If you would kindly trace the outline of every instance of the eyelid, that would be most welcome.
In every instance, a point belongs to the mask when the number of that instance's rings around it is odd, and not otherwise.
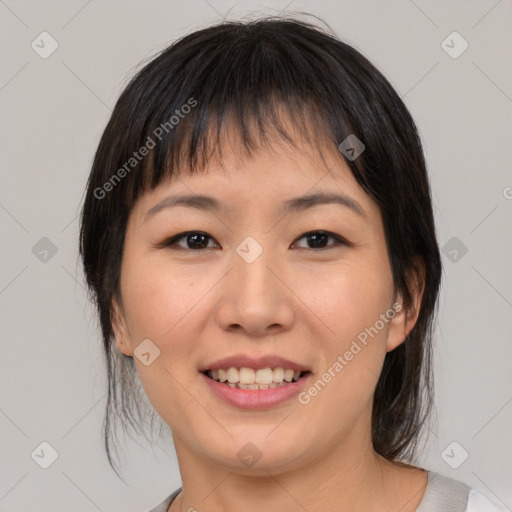
[[[212,248],[210,247],[199,249],[194,249],[184,248],[177,245],[180,240],[185,239],[188,235],[197,234],[204,235],[211,240],[218,244],[213,237],[206,232],[197,230],[192,230],[179,233],[168,238],[154,246],[158,249],[166,248],[170,249],[181,250],[189,252],[202,252]],[[320,248],[308,248],[300,247],[299,249],[316,252],[320,252],[343,245],[351,247],[354,245],[342,236],[332,232],[320,229],[315,230],[310,230],[303,233],[292,242],[292,245],[295,245],[297,241],[311,234],[323,234],[334,239],[336,243]]]
[[[213,237],[206,232],[197,230],[191,230],[176,234],[155,245],[157,249],[167,248],[192,252],[201,252],[207,249],[191,249],[180,247],[176,244],[182,239],[185,239],[187,235],[197,234],[204,235],[210,239],[215,240]]]
[[[302,249],[316,252],[320,252],[343,245],[351,247],[354,246],[350,242],[340,235],[332,232],[320,229],[316,230],[310,230],[297,237],[293,244],[295,244],[297,240],[299,240],[305,237],[310,234],[323,234],[335,240],[335,243],[330,245],[326,247],[314,249],[315,248],[304,248]]]

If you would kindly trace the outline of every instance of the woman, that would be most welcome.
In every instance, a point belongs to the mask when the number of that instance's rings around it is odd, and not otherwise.
[[[111,462],[112,420],[120,415],[124,425],[138,426],[147,416],[138,403],[138,378],[155,411],[171,429],[183,485],[151,511],[315,510],[473,511],[494,510],[488,501],[464,484],[412,465],[417,441],[428,414],[432,397],[430,342],[442,271],[425,162],[416,126],[402,101],[382,74],[355,49],[311,25],[290,19],[269,18],[251,22],[224,23],[195,32],[171,45],[135,76],[122,94],[99,144],[90,176],[82,214],[80,248],[87,280],[99,311],[110,383],[105,427],[106,449]]]

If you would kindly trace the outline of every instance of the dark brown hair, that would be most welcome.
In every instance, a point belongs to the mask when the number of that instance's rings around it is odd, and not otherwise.
[[[141,394],[132,357],[123,356],[115,346],[112,325],[114,297],[120,304],[120,271],[127,220],[138,197],[181,169],[193,172],[204,169],[212,155],[211,147],[220,152],[220,132],[228,122],[240,133],[240,149],[249,154],[276,133],[293,145],[299,135],[305,140],[316,138],[335,148],[352,133],[366,146],[359,158],[345,160],[359,185],[378,203],[382,215],[395,289],[401,293],[406,311],[412,306],[409,276],[425,280],[419,319],[403,344],[387,354],[374,396],[372,431],[374,449],[388,460],[411,460],[432,400],[431,339],[441,277],[441,264],[435,229],[427,172],[420,139],[414,122],[405,105],[385,77],[359,51],[312,24],[290,18],[271,17],[247,22],[225,22],[194,32],[173,43],[139,71],[122,92],[101,139],[90,174],[80,223],[80,252],[90,293],[98,310],[107,365],[108,395],[104,427],[105,445],[110,463],[114,419],[120,419],[124,428],[140,430],[148,412],[140,410]],[[284,128],[282,112],[292,121],[294,136]],[[423,274],[417,266],[418,258],[425,264]]]

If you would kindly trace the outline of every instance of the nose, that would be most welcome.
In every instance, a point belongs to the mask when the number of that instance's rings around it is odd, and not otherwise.
[[[232,268],[224,280],[223,288],[217,309],[217,320],[219,325],[223,330],[232,331],[243,331],[252,336],[263,336],[276,333],[290,328],[294,320],[293,293],[288,284],[287,273],[284,263],[275,256],[270,248],[264,250],[255,260],[251,262],[235,252],[232,261]]]

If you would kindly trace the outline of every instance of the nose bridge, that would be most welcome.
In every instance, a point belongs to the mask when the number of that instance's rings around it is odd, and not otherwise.
[[[248,236],[236,247],[232,262],[232,270],[229,274],[229,282],[226,286],[219,312],[219,320],[224,329],[234,325],[240,326],[252,334],[264,334],[268,327],[277,325],[288,327],[293,318],[293,314],[290,302],[290,298],[287,294],[286,287],[276,275],[282,267],[279,263],[279,259],[274,248],[262,245],[269,244],[269,238],[261,237],[259,242],[255,237]]]
[[[236,248],[236,254],[234,263],[235,269],[235,279],[237,279],[237,287],[245,294],[259,295],[263,292],[267,291],[267,299],[271,299],[271,290],[274,286],[275,277],[269,268],[276,266],[277,258],[275,254],[275,249],[272,248],[268,237],[263,241],[263,237],[258,237],[260,241],[252,236],[247,236]]]

